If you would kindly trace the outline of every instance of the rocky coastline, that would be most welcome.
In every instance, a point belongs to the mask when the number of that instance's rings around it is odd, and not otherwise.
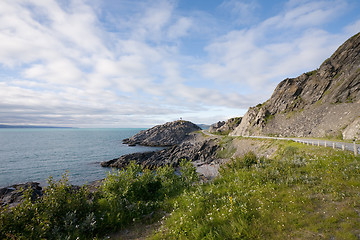
[[[216,154],[219,147],[217,139],[206,137],[200,132],[201,128],[194,124],[188,121],[179,120],[156,126],[147,130],[142,131],[130,138],[122,140],[124,144],[133,145],[139,144],[140,145],[156,147],[164,147],[164,149],[156,151],[127,154],[113,160],[101,162],[101,167],[109,167],[122,169],[126,167],[130,162],[134,161],[145,168],[153,169],[160,166],[168,165],[175,168],[179,166],[180,160],[184,159],[191,160],[201,173],[204,165],[213,170],[204,173],[202,179],[206,180],[216,175],[218,162]],[[0,208],[7,206],[11,208],[16,206],[23,201],[25,191],[32,188],[32,201],[44,195],[44,189],[36,182],[26,182],[28,183],[16,184],[8,187],[0,188]],[[86,185],[90,191],[96,191],[96,186],[101,185],[102,179]],[[74,189],[80,187],[73,185]]]
[[[158,125],[145,131],[142,131],[130,138],[123,140],[123,143],[132,145],[137,144],[148,146],[161,146],[166,148],[162,150],[148,152],[127,154],[115,159],[114,159],[100,163],[102,167],[124,168],[132,161],[146,168],[153,169],[161,166],[168,165],[173,167],[177,167],[182,159],[190,160],[197,163],[210,163],[217,159],[216,154],[219,146],[217,138],[207,138],[202,135],[200,127],[188,121],[178,120],[180,121],[169,122],[162,125]]]
[[[31,199],[34,200],[42,196],[43,194],[43,190],[39,183],[35,182],[26,182],[28,183],[21,184],[17,184],[10,186],[2,188],[0,188],[0,208],[3,207],[7,206],[11,208],[16,206],[23,201],[24,197],[24,192],[29,189],[30,189],[34,190],[32,192]]]
[[[200,132],[201,128],[191,122],[180,120],[156,126],[148,130],[142,131],[130,138],[122,140],[124,144],[139,144],[149,146],[161,146],[166,148],[158,151],[154,151],[128,154],[112,160],[101,162],[102,167],[124,168],[132,161],[146,168],[153,169],[157,167],[168,165],[175,168],[179,166],[179,163],[182,159],[191,160],[195,166],[199,167],[205,164],[216,164],[218,162],[217,152],[219,148],[219,140],[215,137],[204,136],[202,132]],[[206,178],[215,175],[213,171],[209,176],[203,176]]]

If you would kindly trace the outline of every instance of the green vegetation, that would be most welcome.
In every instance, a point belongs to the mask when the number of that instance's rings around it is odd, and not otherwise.
[[[99,190],[92,194],[84,187],[78,188],[70,185],[66,174],[58,183],[50,178],[43,197],[33,202],[31,200],[31,191],[27,192],[23,203],[12,209],[2,209],[0,213],[0,239],[94,239],[106,233],[121,229],[163,206],[166,199],[171,198],[189,188],[193,182],[197,180],[197,175],[195,169],[191,163],[184,160],[181,164],[181,176],[176,175],[174,169],[170,167],[159,168],[155,171],[144,170],[138,165],[131,163],[126,170],[110,172]]]
[[[220,169],[220,175],[211,182],[205,183],[197,183],[198,177],[192,164],[186,161],[181,161],[181,176],[175,174],[174,168],[166,167],[159,168],[155,171],[145,170],[133,163],[125,170],[109,173],[102,186],[94,193],[90,193],[85,187],[75,188],[68,183],[66,174],[58,183],[49,178],[49,185],[43,198],[31,203],[31,192],[27,193],[25,202],[11,210],[3,209],[0,215],[0,239],[98,239],[110,232],[114,232],[163,209],[171,214],[163,217],[164,221],[159,230],[150,239],[358,239],[360,232],[359,226],[360,218],[360,158],[349,152],[322,147],[308,146],[293,142],[274,140],[270,144],[278,145],[278,150],[271,158],[259,157],[251,152],[242,157],[234,158]],[[225,156],[233,152],[231,137],[224,137],[220,142]]]
[[[323,64],[328,64],[330,62],[330,58],[328,58],[324,60],[320,66],[325,65]]]
[[[232,141],[234,138],[235,137],[225,136],[221,139],[221,140],[219,144],[220,146],[220,150],[217,151],[217,158],[222,159],[224,159],[231,158],[236,151],[236,148],[232,145]]]
[[[359,194],[360,176],[359,157],[355,158],[351,153],[319,147],[306,146],[296,143],[290,143],[280,142],[280,148],[273,159],[261,158],[256,157],[254,153],[250,153],[241,158],[234,159],[221,170],[221,175],[212,182],[204,185],[199,185],[192,191],[186,191],[175,200],[171,216],[167,218],[160,232],[156,233],[153,239],[358,239],[360,232],[358,225],[360,221],[360,198]]]
[[[334,79],[335,79],[339,78],[342,74],[342,72],[338,72],[334,77]]]
[[[266,124],[272,120],[275,116],[276,115],[272,115],[270,112],[266,111],[264,120],[265,124]]]
[[[305,75],[310,76],[315,75],[317,73],[318,69],[314,69],[316,70],[310,71],[305,73]]]

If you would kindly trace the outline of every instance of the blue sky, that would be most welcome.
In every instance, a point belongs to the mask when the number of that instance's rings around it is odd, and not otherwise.
[[[87,127],[148,127],[181,118],[195,122],[209,124],[244,114],[249,107],[267,100],[278,83],[288,77],[294,77],[317,68],[327,58],[348,38],[360,31],[360,0],[281,0],[277,1],[259,0],[196,0],[138,0],[1,0],[0,5],[0,123]]]

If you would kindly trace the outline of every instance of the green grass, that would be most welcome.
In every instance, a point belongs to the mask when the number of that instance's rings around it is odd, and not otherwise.
[[[310,76],[315,75],[318,71],[318,69],[315,69],[315,70],[304,73],[308,76]]]
[[[185,192],[174,201],[173,210],[160,231],[154,235],[152,239],[333,239],[358,239],[360,232],[359,226],[360,218],[359,214],[360,208],[360,171],[359,158],[355,158],[351,153],[319,147],[306,146],[296,143],[290,143],[280,142],[280,147],[274,159],[258,158],[252,153],[234,160],[222,169],[220,176],[210,183],[198,186],[195,190]]]
[[[268,147],[273,144],[279,148],[272,158],[259,157],[251,152],[240,158],[235,158],[220,169],[220,175],[211,182],[200,184],[192,163],[181,161],[181,176],[177,175],[171,167],[162,167],[153,172],[132,163],[126,170],[111,172],[97,192],[91,194],[86,187],[75,188],[69,184],[66,174],[58,183],[50,178],[44,197],[32,202],[30,192],[28,192],[23,203],[11,210],[5,208],[0,211],[0,239],[102,239],[107,233],[122,230],[134,222],[141,221],[150,214],[165,211],[169,213],[161,227],[150,239],[358,239],[360,235],[360,156],[356,157],[350,152],[321,147],[304,145],[292,142],[273,140],[260,140]],[[221,140],[223,154],[227,155],[233,153],[232,142],[235,138],[225,137]]]
[[[219,144],[220,146],[220,150],[217,151],[217,158],[222,159],[231,158],[236,151],[236,149],[232,144],[232,140],[233,142],[234,137],[226,136],[224,136],[221,140]]]

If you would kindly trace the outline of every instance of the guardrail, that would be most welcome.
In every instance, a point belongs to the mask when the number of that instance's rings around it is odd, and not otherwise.
[[[273,139],[284,140],[293,141],[309,145],[318,146],[332,147],[334,149],[339,148],[337,149],[348,150],[355,153],[354,154],[356,157],[360,151],[359,152],[360,146],[360,145],[355,143],[355,140],[353,143],[339,142],[325,140],[309,139],[292,138],[278,137],[258,136],[247,136],[245,137],[254,138]]]
[[[337,149],[348,150],[354,152],[354,155],[357,156],[359,152],[359,146],[354,142],[353,144],[349,143],[345,143],[329,141],[321,140],[309,140],[291,139],[296,142],[301,143],[308,145],[318,146],[331,147],[334,149],[339,148]]]

